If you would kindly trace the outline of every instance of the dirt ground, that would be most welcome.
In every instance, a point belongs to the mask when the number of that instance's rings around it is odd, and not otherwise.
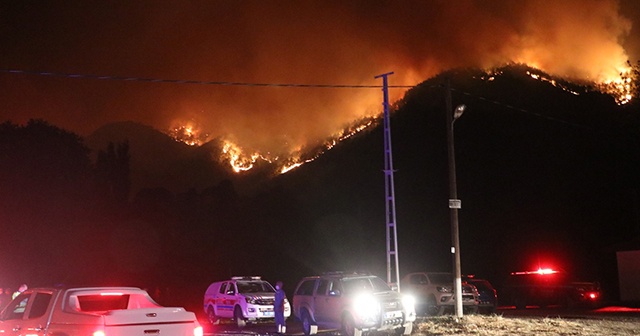
[[[501,315],[466,315],[459,322],[452,316],[446,316],[422,318],[417,321],[412,335],[444,335],[471,336],[485,335],[489,336],[524,335],[551,336],[556,335],[602,336],[627,335],[640,335],[640,317],[597,317],[571,318],[549,317],[505,317]]]

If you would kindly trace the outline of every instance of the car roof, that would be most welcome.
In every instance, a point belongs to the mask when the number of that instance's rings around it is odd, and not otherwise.
[[[362,278],[377,278],[377,276],[371,274],[359,273],[354,273],[334,272],[327,272],[327,273],[319,275],[305,277],[305,280],[310,279],[330,278],[339,279]]]

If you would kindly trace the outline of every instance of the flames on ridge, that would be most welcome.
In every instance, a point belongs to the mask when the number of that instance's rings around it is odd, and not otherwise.
[[[182,142],[190,146],[199,146],[203,144],[208,140],[209,136],[207,133],[201,131],[199,127],[194,125],[193,123],[186,123],[188,124],[175,126],[168,130],[167,134],[177,141]]]
[[[236,173],[240,173],[248,171],[255,167],[258,162],[262,161],[276,166],[276,174],[284,174],[306,163],[312,162],[327,151],[331,149],[339,143],[377,124],[378,120],[377,117],[366,117],[359,120],[330,136],[324,141],[313,148],[301,147],[290,153],[283,154],[279,156],[274,156],[270,153],[261,153],[256,150],[247,150],[240,145],[228,139],[221,139],[221,149],[220,153],[214,155],[222,162],[228,163],[232,170]],[[177,126],[171,129],[167,133],[175,140],[193,146],[199,146],[208,141],[209,135],[203,132],[194,126]]]

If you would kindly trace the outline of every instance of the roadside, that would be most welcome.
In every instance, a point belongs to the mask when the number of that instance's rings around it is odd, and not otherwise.
[[[466,314],[460,322],[456,322],[452,315],[434,317],[420,317],[416,322],[414,331],[412,335],[455,335],[459,336],[478,335],[568,335],[594,336],[609,335],[640,335],[640,308],[617,306],[608,306],[597,309],[568,309],[560,307],[536,308],[517,310],[512,307],[500,307],[495,315]],[[271,322],[265,322],[254,324],[249,324],[243,328],[239,328],[230,320],[213,325],[201,320],[206,336],[221,335],[229,336],[238,335],[275,335],[275,325]],[[291,316],[287,321],[287,335],[303,336],[301,323]],[[317,334],[326,335],[339,335],[338,330],[319,330]]]

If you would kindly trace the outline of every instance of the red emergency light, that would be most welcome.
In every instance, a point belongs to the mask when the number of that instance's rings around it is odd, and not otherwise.
[[[538,270],[534,271],[513,272],[510,274],[515,275],[526,275],[537,274],[544,275],[560,273],[558,271],[548,268],[539,268]]]
[[[586,298],[593,300],[594,300],[598,299],[599,293],[597,292],[590,292],[586,293]]]

